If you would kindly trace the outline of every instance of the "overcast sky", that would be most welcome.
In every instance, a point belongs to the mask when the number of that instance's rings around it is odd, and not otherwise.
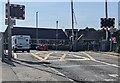
[[[47,28],[55,28],[55,23],[58,19],[59,23],[59,28],[65,29],[66,28],[70,28],[71,30],[71,17],[70,2],[18,2],[10,2],[13,4],[18,4],[25,5],[26,9],[25,9],[26,11],[25,20],[16,20],[17,22],[16,26],[23,27],[21,26],[30,27],[35,27],[35,14],[38,10],[39,14],[39,27]],[[77,21],[77,25],[75,25],[75,28],[79,29],[83,29],[87,27],[91,27],[93,28],[100,29],[100,18],[101,18],[105,17],[105,13],[104,2],[75,2],[74,5],[74,10]],[[118,20],[118,2],[109,2],[108,5],[108,9],[109,13],[108,13],[110,18],[115,18],[116,20],[116,27],[119,27],[117,26]],[[6,28],[6,27],[4,23],[5,15],[5,2],[0,2],[0,18],[1,16],[0,23],[0,33],[1,31],[3,32]],[[13,0],[12,0],[10,1],[15,1]]]

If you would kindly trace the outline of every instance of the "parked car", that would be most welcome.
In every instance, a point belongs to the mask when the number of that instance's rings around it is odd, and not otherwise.
[[[36,46],[36,50],[43,51],[47,51],[48,50],[48,46],[46,44],[43,44]]]

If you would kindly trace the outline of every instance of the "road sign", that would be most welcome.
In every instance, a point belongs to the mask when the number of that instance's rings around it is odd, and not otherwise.
[[[25,18],[25,6],[24,5],[10,4],[10,18],[19,19],[24,20]],[[8,18],[8,4],[6,4],[6,18]]]
[[[101,18],[101,28],[114,28],[115,26],[115,18]]]
[[[16,25],[16,20],[12,20],[10,21],[11,23],[9,24]],[[8,25],[8,19],[5,19],[5,25]]]

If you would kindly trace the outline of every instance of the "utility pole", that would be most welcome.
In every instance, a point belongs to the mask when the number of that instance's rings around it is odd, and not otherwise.
[[[108,18],[108,11],[107,0],[105,2],[105,7],[106,19]],[[108,39],[108,27],[106,27],[106,42]]]
[[[11,62],[12,54],[12,49],[11,36],[12,32],[11,34],[11,25],[13,24],[11,24],[10,11],[10,1],[8,0],[8,58]]]
[[[73,48],[74,42],[74,13],[73,4],[73,0],[71,0],[71,8],[72,20],[72,48]],[[73,49],[72,49],[72,50],[73,50]]]
[[[36,12],[36,47],[38,44],[38,12]]]
[[[56,50],[57,52],[57,48],[58,36],[58,21],[56,21]]]

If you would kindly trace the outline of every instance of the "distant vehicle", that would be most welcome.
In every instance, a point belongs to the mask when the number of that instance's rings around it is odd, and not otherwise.
[[[19,51],[25,52],[24,51],[30,52],[31,45],[30,42],[30,36],[28,35],[15,35],[13,36],[12,37],[12,48],[14,52]]]
[[[46,44],[42,44],[38,46],[36,46],[36,50],[43,51],[47,51],[48,50],[48,46]]]

